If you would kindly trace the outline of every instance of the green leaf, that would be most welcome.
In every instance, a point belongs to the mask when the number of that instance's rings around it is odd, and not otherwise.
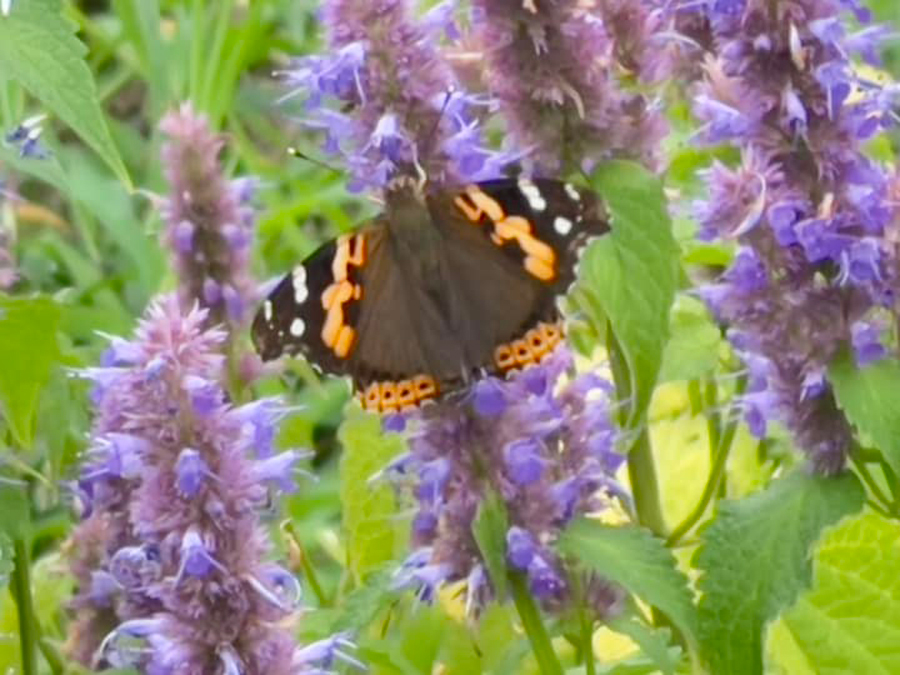
[[[28,534],[30,527],[30,510],[27,492],[22,486],[0,483],[0,534],[5,533],[12,539],[24,539]]]
[[[849,353],[844,352],[830,365],[829,376],[839,406],[862,435],[868,437],[882,454],[895,472],[900,476],[900,398],[897,394],[900,389],[900,361],[893,359],[884,359],[863,368],[858,368]]]
[[[679,261],[679,251],[671,232],[671,225],[661,184],[658,178],[637,164],[621,160],[602,165],[592,176],[592,184],[605,201],[611,218],[612,234],[597,241],[586,254],[582,268],[582,287],[597,298],[623,352],[630,376],[631,425],[638,423],[647,408],[662,364],[663,352],[669,333],[669,313],[674,297]],[[589,306],[584,308],[595,322],[603,320]]]
[[[352,402],[347,408],[347,417],[338,434],[343,450],[340,466],[341,483],[340,496],[342,505],[343,524],[348,540],[347,550],[349,567],[359,584],[371,570],[396,557],[405,542],[405,521],[397,517],[394,494],[390,486],[384,481],[372,483],[371,479],[404,449],[402,438],[396,434],[382,434],[380,417],[363,412]]]
[[[762,636],[765,625],[793,601],[810,580],[810,548],[825,527],[860,509],[864,499],[864,493],[856,477],[849,473],[830,478],[797,471],[772,483],[765,490],[738,501],[722,501],[716,516],[703,536],[703,544],[696,557],[696,566],[703,574],[698,585],[701,592],[699,633],[701,654],[709,664],[711,672],[737,675],[762,673]]]
[[[842,675],[846,673],[865,673],[875,675],[890,675],[900,672],[900,577],[897,573],[897,563],[900,558],[900,532],[897,523],[872,514],[867,514],[844,522],[829,532],[818,547],[814,561],[814,584],[783,617],[783,621],[816,673],[823,675]]]
[[[563,553],[577,558],[582,564],[603,577],[622,586],[627,590],[663,612],[688,636],[696,636],[696,614],[686,578],[677,568],[674,557],[661,540],[644,528],[611,526],[589,519],[580,519],[567,528],[558,544]]]
[[[340,614],[331,626],[332,632],[342,632],[347,630],[358,632],[373,621],[380,611],[387,607],[397,596],[397,592],[391,589],[392,577],[387,565],[383,568],[369,573],[363,585],[355,589],[340,602]]]
[[[643,654],[647,656],[664,675],[673,675],[678,667],[681,651],[678,647],[672,646],[670,630],[664,629],[654,629],[633,617],[620,616],[604,622],[610,629],[629,637],[639,646]]]
[[[0,295],[0,391],[0,411],[6,419],[17,441],[23,448],[30,449],[34,432],[34,416],[41,392],[50,377],[52,368],[58,357],[57,328],[60,314],[57,306],[48,297],[16,298]]]
[[[721,337],[720,329],[712,322],[704,305],[697,300],[686,295],[678,295],[672,308],[671,319],[671,337],[665,348],[662,367],[658,378],[660,382],[688,380],[700,378],[710,373],[717,366]]]
[[[96,87],[90,70],[84,59],[86,49],[74,33],[75,25],[62,15],[62,2],[58,0],[29,0],[14,2],[9,16],[0,17],[0,71],[7,77],[17,81],[63,121],[95,151],[130,190],[132,186],[126,169],[113,142],[97,97]]]
[[[507,568],[505,559],[506,549],[506,538],[508,527],[508,519],[503,501],[495,491],[490,491],[484,498],[479,507],[478,512],[472,526],[472,532],[486,565],[488,574],[497,598],[501,600],[506,597]]]

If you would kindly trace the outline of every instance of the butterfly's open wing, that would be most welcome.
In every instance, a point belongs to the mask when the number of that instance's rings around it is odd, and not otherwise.
[[[256,315],[251,331],[255,347],[265,361],[286,354],[303,354],[315,367],[330,374],[349,374],[368,407],[383,410],[413,406],[437,396],[451,379],[458,379],[462,359],[455,336],[447,334],[440,304],[431,297],[406,261],[400,259],[384,221],[376,221],[354,234],[345,235],[322,246],[278,284]],[[430,223],[422,222],[420,227],[430,227]]]
[[[575,280],[575,268],[581,251],[590,239],[609,231],[608,219],[596,195],[568,184],[552,180],[503,179],[469,186],[457,194],[436,196],[431,202],[432,217],[444,234],[448,266],[454,276],[448,284],[456,310],[450,317],[465,338],[469,363],[489,372],[504,372],[540,361],[561,339],[557,300]]]

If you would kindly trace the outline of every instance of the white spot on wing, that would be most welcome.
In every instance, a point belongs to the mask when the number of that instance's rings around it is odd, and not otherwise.
[[[518,184],[519,189],[527,201],[532,210],[539,212],[543,211],[547,205],[546,201],[543,197],[538,187],[532,181],[525,179],[519,179]]]
[[[265,300],[263,307],[264,317],[267,323],[271,321],[273,313],[273,309],[271,301]]]
[[[581,196],[576,188],[570,183],[565,183],[564,188],[569,198],[578,203],[581,199]]]
[[[573,226],[573,222],[567,218],[561,216],[557,216],[554,221],[553,225],[556,232],[561,236],[567,236],[570,232]]]
[[[289,329],[292,336],[297,337],[302,336],[305,330],[305,324],[301,318],[295,318],[292,322]]]
[[[308,290],[306,284],[306,269],[301,265],[294,268],[292,275],[292,282],[294,293],[294,300],[297,305],[302,304],[308,296]]]

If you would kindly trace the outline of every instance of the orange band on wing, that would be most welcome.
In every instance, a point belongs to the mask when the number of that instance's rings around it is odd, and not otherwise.
[[[540,322],[538,326],[527,331],[523,337],[497,346],[494,351],[494,363],[499,370],[505,373],[538,363],[548,356],[562,340],[563,335],[561,322],[552,323]]]
[[[362,268],[366,260],[365,237],[362,233],[338,237],[335,254],[332,264],[333,281],[322,294],[321,301],[326,313],[321,332],[322,341],[340,358],[348,358],[355,343],[356,333],[354,328],[346,324],[345,307],[348,303],[358,300],[362,297],[362,287],[349,281],[350,267]]]
[[[384,413],[407,411],[437,397],[439,391],[436,381],[431,377],[423,374],[410,379],[398,381],[384,381],[370,383],[358,396],[362,407],[368,411]]]
[[[491,222],[494,230],[490,233],[491,240],[499,247],[514,240],[525,255],[523,265],[528,273],[542,281],[552,281],[556,276],[556,256],[552,247],[534,236],[532,224],[527,218],[520,216],[508,216],[499,202],[495,200],[475,185],[469,185],[464,192],[454,198],[454,203],[472,224],[479,224],[485,215]]]

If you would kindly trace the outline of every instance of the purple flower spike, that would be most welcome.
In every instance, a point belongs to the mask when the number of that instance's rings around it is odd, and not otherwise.
[[[212,132],[206,119],[194,111],[189,103],[163,117],[159,127],[169,138],[161,150],[165,173],[171,187],[170,197],[162,202],[162,214],[167,224],[166,240],[171,249],[180,284],[180,296],[185,308],[196,302],[210,310],[210,322],[239,326],[249,318],[247,309],[256,305],[256,286],[250,274],[248,249],[252,240],[254,213],[248,202],[255,184],[253,179],[227,180],[217,160],[224,140]]]
[[[569,601],[568,571],[551,546],[564,526],[576,515],[601,511],[613,499],[628,499],[613,475],[624,459],[615,451],[616,433],[609,413],[611,383],[590,372],[572,377],[573,358],[563,346],[541,363],[504,379],[486,378],[477,382],[468,397],[440,402],[417,412],[406,433],[410,452],[383,472],[407,498],[415,500],[412,539],[416,548],[397,572],[395,586],[415,589],[421,601],[430,601],[443,583],[466,582],[466,611],[476,614],[495,597],[472,528],[487,494],[500,498],[509,523],[505,550],[509,567],[527,573],[531,587],[547,610],[564,611]],[[598,580],[585,578],[585,587],[593,588]]]
[[[463,93],[449,66],[434,47],[437,32],[454,32],[451,7],[435,8],[419,23],[415,22],[409,1],[395,0],[372,4],[345,0],[325,0],[320,14],[328,32],[332,53],[299,58],[285,76],[295,95],[304,95],[306,107],[305,125],[326,132],[325,150],[342,156],[352,175],[349,189],[382,188],[393,178],[403,175],[417,177],[421,167],[432,184],[454,183],[495,177],[502,165],[512,159],[490,149],[483,143],[475,110],[475,101]]]
[[[556,173],[561,168],[578,169],[590,166],[609,156],[628,155],[653,162],[666,125],[663,117],[647,98],[627,93],[613,75],[620,67],[647,81],[660,79],[668,69],[666,50],[651,44],[651,35],[658,29],[659,13],[638,0],[619,0],[588,5],[576,2],[523,2],[519,0],[477,0],[473,1],[475,35],[484,53],[488,85],[519,147],[531,149],[531,159],[538,168]]]
[[[847,10],[858,8],[844,0],[801,0],[795,3],[776,3],[764,11],[756,1],[697,3],[711,28],[715,55],[705,62],[706,78],[698,87],[694,113],[706,123],[702,137],[713,143],[729,142],[740,150],[743,163],[734,169],[716,163],[705,175],[710,197],[698,207],[702,239],[737,238],[742,248],[720,281],[699,291],[719,318],[729,326],[728,336],[750,366],[750,387],[738,404],[753,435],[763,438],[774,421],[785,426],[816,469],[828,473],[841,470],[851,441],[850,426],[836,405],[826,374],[831,362],[846,343],[852,344],[860,365],[881,358],[887,351],[869,321],[886,310],[896,311],[898,261],[891,221],[898,214],[888,172],[868,157],[862,144],[885,125],[887,88],[860,80],[852,59],[854,53],[871,53],[884,31],[863,32],[873,41],[865,46],[849,36]],[[765,373],[754,369],[764,362]]]
[[[207,327],[209,310],[197,307],[185,312],[175,295],[156,299],[141,322],[132,341],[113,340],[115,367],[89,369],[84,375],[98,384],[92,448],[77,490],[90,509],[74,531],[72,571],[77,581],[70,658],[92,666],[131,666],[144,673],[205,672],[234,669],[243,675],[294,675],[316,671],[295,661],[301,652],[286,624],[299,608],[300,585],[288,572],[266,560],[270,546],[260,510],[273,507],[269,498],[270,483],[291,490],[300,452],[271,453],[275,427],[288,410],[276,400],[264,399],[239,407],[229,406],[220,383],[227,373],[221,350],[227,335],[220,330]]]

